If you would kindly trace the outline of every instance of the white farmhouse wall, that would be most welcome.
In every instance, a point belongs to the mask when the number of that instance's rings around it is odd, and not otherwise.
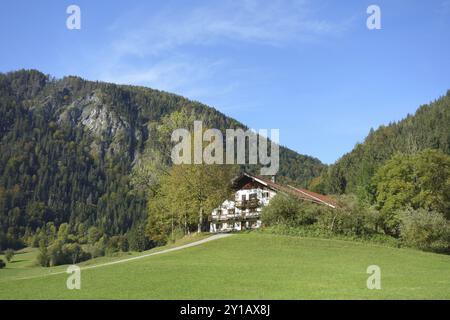
[[[212,220],[210,224],[210,232],[214,233],[218,232],[239,231],[243,229],[254,229],[262,226],[261,217],[262,208],[268,205],[270,201],[276,194],[273,190],[258,188],[252,189],[243,189],[236,191],[234,201],[230,200],[225,200],[221,206],[213,210],[211,216]],[[260,205],[253,210],[247,208],[243,209],[236,207],[236,203],[250,200],[250,195],[255,193]],[[241,222],[235,220],[236,216],[240,217],[244,216],[248,219],[251,218],[251,221],[244,221],[241,226]]]

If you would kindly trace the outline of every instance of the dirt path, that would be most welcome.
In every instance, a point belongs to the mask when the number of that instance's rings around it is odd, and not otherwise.
[[[191,247],[197,246],[212,241],[221,239],[232,235],[230,234],[216,234],[206,238],[190,243],[176,247],[141,255],[134,257],[119,260],[110,262],[102,263],[95,265],[88,266],[79,268],[82,270],[85,270],[107,266],[128,262],[145,258],[156,255],[158,255],[185,249]],[[65,269],[64,271],[61,271],[50,273],[33,276],[25,277],[10,279],[11,280],[21,280],[37,278],[55,275],[62,274],[66,273]]]
[[[166,253],[180,250],[191,247],[196,246],[212,241],[231,236],[231,234],[216,234],[214,235],[204,239],[183,245],[176,247],[167,249],[152,253],[150,253],[138,256],[120,260],[110,262],[81,268],[81,270],[91,269],[94,268],[106,266],[122,263],[140,259],[155,255],[163,254]]]

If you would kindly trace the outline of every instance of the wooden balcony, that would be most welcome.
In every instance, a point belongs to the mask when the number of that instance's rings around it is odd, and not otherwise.
[[[219,215],[211,216],[211,220],[214,221],[226,221],[235,220],[239,220],[241,219],[241,215],[239,214],[229,214],[227,215]]]
[[[255,212],[248,212],[239,214],[227,215],[222,215],[210,216],[210,221],[214,222],[233,221],[239,221],[254,220],[260,218],[261,214],[261,212],[253,211]]]
[[[251,200],[246,200],[236,201],[236,202],[235,206],[240,209],[252,209],[256,208],[260,206],[260,201],[257,199],[249,199]]]

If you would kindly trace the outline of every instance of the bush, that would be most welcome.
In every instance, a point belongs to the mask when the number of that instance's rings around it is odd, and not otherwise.
[[[321,209],[318,219],[317,226],[321,229],[330,231],[335,234],[340,234],[348,236],[358,236],[365,237],[378,233],[378,227],[381,218],[379,212],[372,208],[358,202],[354,196],[341,196],[339,207],[334,209],[331,208]]]
[[[355,197],[350,196],[340,197],[340,208],[333,208],[326,206],[307,202],[283,195],[278,195],[273,198],[268,206],[263,209],[262,219],[265,226],[284,225],[291,227],[308,226],[312,225],[323,233],[330,233],[359,236],[377,233],[377,226],[380,219],[379,215],[377,211],[358,202]]]
[[[5,262],[1,259],[0,260],[0,269],[2,269],[6,266]]]
[[[100,257],[105,255],[105,248],[104,246],[97,243],[93,245],[87,245],[86,247],[86,251],[90,254],[91,258],[95,258]]]
[[[4,253],[5,257],[8,263],[9,262],[10,262],[14,256],[15,252],[14,254],[14,250],[11,249],[7,249]]]
[[[43,267],[48,267],[50,264],[50,257],[48,251],[48,249],[46,245],[46,241],[43,239],[39,241],[39,253],[36,258],[37,264]]]
[[[79,244],[73,243],[65,243],[60,240],[56,240],[53,244],[48,247],[48,251],[47,255],[42,254],[41,263],[47,261],[43,258],[47,257],[48,261],[47,265],[54,266],[65,264],[73,264],[90,259],[91,255],[83,250]],[[42,263],[39,264],[43,265]]]
[[[114,248],[123,252],[127,252],[128,250],[128,241],[126,237],[122,235],[117,235],[119,236],[112,236],[109,240],[108,248],[109,247]]]
[[[104,255],[108,257],[113,257],[118,255],[119,251],[119,249],[115,247],[108,246],[105,250]]]
[[[267,226],[283,224],[290,226],[309,225],[315,223],[318,215],[316,205],[307,203],[303,203],[292,197],[282,194],[278,194],[272,199],[267,207],[263,208],[262,215],[262,222]]]
[[[62,253],[65,261],[65,263],[70,263],[74,264],[90,259],[90,254],[84,251],[80,245],[76,243],[69,243],[71,244],[67,244],[63,245],[62,249]]]
[[[102,231],[97,228],[93,226],[88,229],[88,233],[87,240],[89,244],[93,244],[100,240],[103,234],[102,235]]]
[[[123,252],[128,252],[129,250],[129,245],[128,241],[126,237],[122,237],[120,242],[119,243],[119,249]]]
[[[444,252],[450,252],[450,223],[443,214],[433,211],[428,211],[424,209],[407,209],[401,213],[400,218],[401,216],[400,232],[402,241],[405,245],[429,251]]]
[[[11,248],[15,250],[19,250],[25,246],[22,240],[17,238],[12,234],[11,233],[5,234],[0,231],[0,251],[4,250],[8,248]]]
[[[341,196],[339,199],[339,208],[333,208],[303,201],[282,195],[277,195],[263,211],[262,218],[265,227],[269,227],[269,232],[276,233],[302,236],[313,237],[356,239],[371,241],[379,243],[387,243],[396,245],[399,243],[393,237],[382,234],[379,230],[382,223],[382,218],[379,212],[373,208],[359,202],[355,196]]]
[[[127,233],[127,235],[129,250],[136,251],[140,252],[151,248],[152,243],[150,242],[145,233],[145,229],[144,226],[137,226],[133,228]]]

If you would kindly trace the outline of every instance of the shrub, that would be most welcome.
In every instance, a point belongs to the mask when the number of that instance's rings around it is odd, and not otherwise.
[[[380,215],[378,211],[362,203],[358,202],[354,196],[341,196],[339,203],[339,207],[334,209],[330,208],[322,208],[318,217],[318,227],[324,230],[328,230],[336,234],[341,234],[349,236],[366,236],[378,233],[378,227],[380,219]]]
[[[415,210],[410,208],[404,211],[400,215],[401,219],[400,230],[401,238],[403,243],[408,246],[430,251],[443,252],[450,252],[450,223],[443,214],[433,211],[428,211],[424,209],[419,209]]]
[[[105,254],[105,247],[102,245],[97,243],[93,245],[87,245],[86,247],[86,251],[90,254],[91,258],[95,258],[106,255]]]
[[[88,259],[92,256],[89,253],[85,252],[79,244],[73,243],[69,243],[65,244],[60,240],[56,240],[52,245],[48,247],[48,251],[49,263],[50,266],[55,266],[65,264],[74,264]]]
[[[127,239],[124,235],[123,238],[122,236],[119,242],[119,249],[124,252],[128,252],[129,248],[129,244]]]
[[[10,262],[14,256],[15,252],[14,254],[14,250],[11,249],[7,249],[4,253],[5,257],[8,263],[9,262]]]
[[[54,266],[64,264],[64,261],[62,251],[63,241],[61,240],[56,240],[53,244],[48,247],[48,251],[49,263],[50,266]]]
[[[114,248],[123,252],[127,252],[128,250],[128,241],[126,237],[122,235],[117,235],[119,236],[112,236],[109,240],[108,247]]]
[[[40,240],[39,245],[39,253],[37,257],[37,262],[40,266],[47,267],[50,265],[50,257],[48,251],[48,250],[45,244],[45,240]]]
[[[303,201],[282,195],[277,195],[263,211],[262,220],[265,226],[271,228],[270,232],[304,236],[334,237],[338,236],[348,239],[358,239],[367,240],[376,239],[376,242],[392,242],[392,237],[386,237],[379,232],[382,219],[379,212],[373,208],[359,202],[355,196],[342,196],[338,199],[339,205],[338,209]]]
[[[131,229],[127,234],[128,244],[130,250],[134,251],[138,251],[140,252],[146,250],[150,248],[152,244],[147,237],[145,233],[145,229],[144,226],[136,226]]]
[[[282,194],[278,194],[271,200],[269,205],[262,210],[262,220],[265,225],[269,226],[282,224],[290,226],[309,225],[315,223],[318,215],[315,205],[307,203],[303,203],[292,197]]]
[[[88,229],[88,233],[87,240],[89,244],[93,244],[97,242],[102,236],[102,231],[97,228],[93,226]]]
[[[0,251],[2,251],[6,249],[7,248],[11,248],[15,250],[18,250],[24,247],[24,243],[21,239],[17,239],[14,235],[14,233],[11,233],[5,234],[0,231]]]
[[[110,257],[118,256],[116,255],[119,253],[119,249],[115,247],[108,246],[105,250],[104,255]]]
[[[1,259],[0,260],[0,269],[4,268],[6,266],[5,262]]]
[[[83,261],[90,259],[90,254],[84,251],[80,245],[75,243],[69,243],[71,244],[67,244],[63,245],[62,250],[63,258],[65,263],[70,263],[74,264]]]

